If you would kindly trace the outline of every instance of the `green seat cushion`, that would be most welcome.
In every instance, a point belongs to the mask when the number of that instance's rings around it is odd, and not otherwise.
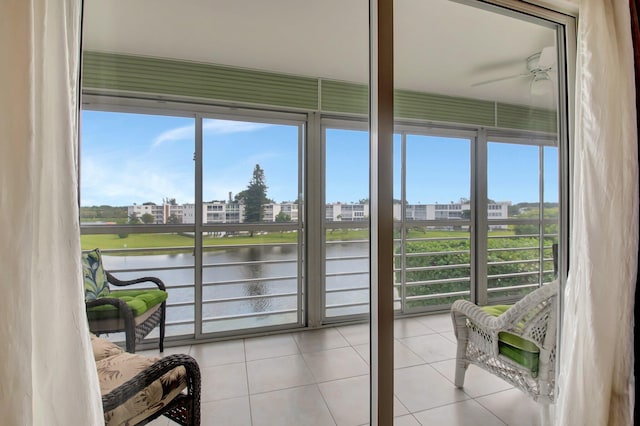
[[[134,316],[139,316],[146,312],[150,309],[166,300],[168,295],[166,291],[157,289],[145,290],[137,289],[139,290],[115,290],[110,293],[108,297],[118,298],[126,302],[134,311]],[[119,316],[118,309],[112,305],[101,305],[87,309],[87,316],[89,320],[116,318]]]
[[[81,261],[83,271],[85,294],[85,301],[91,301],[101,297],[108,296],[110,292],[108,280],[102,264],[101,254],[98,248],[82,254]]]
[[[531,371],[533,376],[537,376],[539,361],[539,355],[540,349],[536,344],[519,336],[506,332],[500,332],[498,335],[498,347],[500,353]],[[497,317],[509,309],[511,305],[492,305],[482,307],[482,310],[491,315]]]

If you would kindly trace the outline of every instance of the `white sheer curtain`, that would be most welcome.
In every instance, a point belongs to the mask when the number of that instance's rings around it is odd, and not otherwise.
[[[0,16],[0,264],[0,423],[8,425],[98,425],[103,423],[98,381],[85,318],[79,254],[79,232],[77,198],[77,94],[81,0],[1,0]]]
[[[571,179],[572,209],[572,232],[570,244],[570,269],[564,297],[564,310],[560,357],[558,395],[556,407],[556,425],[632,425],[635,388],[633,374],[633,327],[638,238],[638,163],[634,73],[629,6],[628,1],[582,0],[579,5],[577,60],[574,174]]]

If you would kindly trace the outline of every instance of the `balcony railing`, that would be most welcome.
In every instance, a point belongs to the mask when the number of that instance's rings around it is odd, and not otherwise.
[[[120,277],[158,276],[166,283],[169,294],[167,305],[167,336],[239,334],[270,327],[299,327],[303,325],[306,295],[302,250],[294,231],[287,242],[245,242],[232,238],[212,237],[202,244],[202,261],[196,261],[194,245],[171,245],[160,247],[127,247],[127,237],[116,241],[117,234],[105,235],[104,228],[85,229],[84,239],[99,234],[112,242],[102,249],[106,269]],[[394,307],[399,314],[445,310],[455,299],[470,298],[472,281],[471,240],[468,229],[448,230],[421,229],[412,223],[394,242]],[[322,302],[324,320],[342,320],[369,313],[369,241],[367,237],[368,223],[351,223],[326,228]],[[555,235],[507,235],[501,231],[488,234],[486,281],[490,301],[518,297],[554,277],[551,244]],[[169,234],[139,234],[160,240]],[[182,233],[184,239],[194,241],[193,233]],[[266,232],[261,235],[266,239],[280,234]],[[84,242],[87,249],[89,244],[96,243],[96,239]],[[123,248],[114,248],[113,240]],[[170,241],[176,240],[172,232]]]

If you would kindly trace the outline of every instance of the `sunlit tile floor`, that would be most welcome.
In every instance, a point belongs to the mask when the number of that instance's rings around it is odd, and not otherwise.
[[[198,361],[202,375],[201,415],[203,425],[230,426],[300,426],[327,425],[352,426],[367,425],[369,420],[369,329],[367,324],[361,324],[196,345],[167,348],[164,353],[188,353]],[[464,390],[457,389],[453,384],[456,345],[449,314],[395,320],[394,424],[405,426],[427,425],[462,426],[532,426],[541,424],[539,408],[529,397],[505,382],[472,365],[467,371]],[[150,423],[155,426],[171,425],[170,421],[163,417]],[[157,350],[140,353],[157,355]]]

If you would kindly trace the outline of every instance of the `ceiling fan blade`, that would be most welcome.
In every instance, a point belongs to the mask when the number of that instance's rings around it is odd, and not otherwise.
[[[529,73],[521,73],[519,74],[513,75],[492,79],[483,81],[472,84],[471,87],[473,87],[487,84],[518,78],[525,77],[529,77],[532,75]]]
[[[555,64],[556,60],[556,50],[555,46],[549,46],[542,49],[538,62],[537,67],[539,69],[550,69]]]

